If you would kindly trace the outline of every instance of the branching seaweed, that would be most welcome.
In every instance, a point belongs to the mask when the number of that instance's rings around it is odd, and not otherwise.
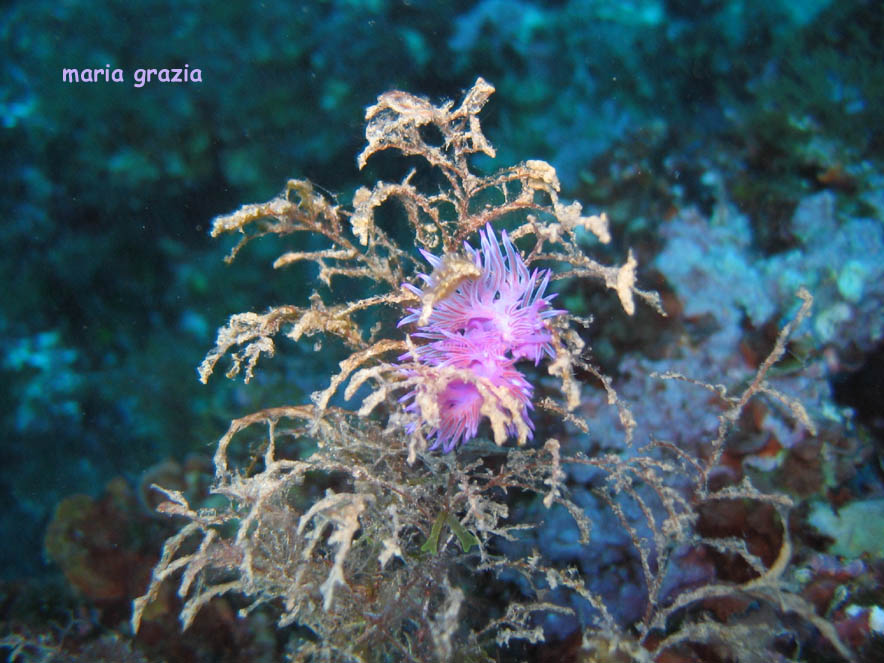
[[[234,421],[216,446],[213,506],[190,505],[180,492],[157,487],[167,498],[159,510],[186,522],[166,543],[145,594],[134,602],[132,626],[137,631],[165,582],[176,576],[184,629],[207,603],[231,592],[243,597],[242,615],[269,603],[281,628],[294,623],[313,634],[291,638],[290,656],[295,661],[493,661],[516,642],[541,643],[547,638],[540,619],[546,615],[576,615],[575,601],[585,603],[582,649],[621,660],[650,661],[667,651],[704,641],[742,656],[734,645],[758,626],[749,620],[714,621],[701,608],[705,599],[745,595],[779,613],[793,612],[814,625],[846,659],[851,656],[831,626],[786,586],[783,575],[791,555],[787,521],[789,499],[757,490],[748,481],[713,491],[708,479],[749,400],[761,396],[779,401],[805,427],[813,426],[800,404],[775,390],[766,380],[792,331],[806,315],[812,298],[802,291],[804,305],[746,389],[732,397],[724,387],[707,385],[724,404],[717,435],[701,460],[665,440],[634,441],[635,419],[609,379],[594,367],[574,326],[582,321],[568,313],[544,320],[553,357],[546,368],[557,384],[533,404],[559,420],[566,436],[533,431],[540,444],[523,446],[532,435],[523,415],[523,404],[479,372],[452,365],[430,365],[420,361],[420,337],[364,314],[381,306],[412,313],[419,326],[461,285],[479,276],[477,263],[461,245],[483,227],[508,227],[525,263],[552,269],[552,280],[588,278],[615,292],[626,314],[634,314],[636,297],[662,312],[657,294],[636,288],[637,263],[631,252],[623,265],[608,266],[586,255],[577,241],[580,228],[607,244],[611,238],[605,214],[585,216],[579,202],[563,203],[554,167],[532,159],[485,176],[472,172],[470,155],[496,155],[480,126],[479,114],[494,88],[480,77],[457,108],[398,91],[384,93],[366,112],[366,147],[357,159],[361,168],[378,151],[391,150],[419,159],[446,184],[438,190],[422,190],[413,170],[399,183],[382,182],[356,191],[350,209],[338,205],[306,181],[292,180],[280,196],[215,219],[211,234],[241,233],[229,260],[257,236],[310,233],[314,249],[287,251],[274,262],[274,269],[305,261],[316,265],[324,293],[313,292],[308,303],[231,316],[198,371],[205,383],[225,355],[230,357],[229,377],[253,378],[260,355],[273,356],[280,333],[294,340],[317,335],[338,337],[350,353],[310,403],[263,410]],[[602,595],[593,592],[575,568],[561,568],[535,552],[519,553],[534,522],[519,522],[512,516],[511,495],[530,495],[544,509],[565,508],[575,523],[581,545],[592,546],[594,521],[575,499],[569,477],[573,468],[590,468],[603,477],[593,492],[631,540],[646,595],[647,610],[638,624],[619,624]],[[701,537],[695,528],[699,505],[722,500],[745,500],[773,506],[782,526],[782,546],[775,562],[767,566],[742,539]],[[441,391],[454,381],[477,390],[492,439],[476,438],[454,455],[429,451],[426,431],[438,423]],[[708,545],[744,560],[755,576],[742,584],[715,582],[665,595],[662,588],[677,550]],[[567,436],[585,435],[593,426],[577,412],[586,388],[580,376],[587,376],[604,390],[625,431],[626,451],[589,457],[574,450]],[[419,259],[378,227],[377,212],[399,208],[419,248],[441,250],[438,265],[419,291]],[[475,588],[490,581],[509,587],[506,605],[489,604]],[[364,283],[365,298],[338,298],[354,283]],[[413,393],[417,408],[402,405],[405,393]],[[363,394],[351,410],[336,403],[353,398]],[[689,381],[683,375],[667,374],[660,379]],[[512,437],[518,444],[500,449]]]

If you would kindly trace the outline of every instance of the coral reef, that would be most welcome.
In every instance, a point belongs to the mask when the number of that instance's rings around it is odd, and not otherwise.
[[[594,524],[587,545],[567,508],[516,486],[492,498],[507,507],[516,541],[491,538],[494,554],[575,571],[583,586],[604,602],[626,641],[653,649],[663,633],[638,634],[649,603],[640,556],[627,528],[603,497],[609,472],[567,460],[577,455],[630,459],[654,439],[668,442],[704,466],[728,402],[693,382],[656,377],[673,372],[741,394],[802,302],[793,296],[800,284],[814,294],[814,308],[767,377],[779,392],[803,404],[817,431],[812,435],[781,402],[758,393],[746,405],[708,478],[713,493],[748,477],[759,492],[787,494],[791,561],[782,576],[865,662],[883,660],[884,564],[877,538],[856,536],[879,523],[884,489],[883,180],[884,16],[877,0],[627,0],[413,2],[400,0],[268,2],[255,6],[195,3],[109,3],[98,12],[90,0],[13,0],[0,11],[0,120],[7,175],[0,184],[3,237],[0,301],[0,424],[3,447],[0,479],[0,641],[17,662],[145,657],[155,663],[283,661],[287,645],[311,636],[305,627],[276,628],[278,601],[238,617],[250,599],[232,591],[211,601],[182,632],[174,577],[161,588],[134,640],[127,622],[166,540],[184,521],[154,512],[167,497],[149,484],[180,491],[193,511],[230,508],[226,497],[205,491],[215,478],[210,458],[192,464],[189,454],[211,452],[231,420],[258,409],[308,403],[354,350],[335,335],[272,336],[277,358],[257,365],[249,382],[215,379],[207,389],[192,374],[217,328],[234,311],[264,312],[287,302],[308,310],[313,287],[327,308],[396,289],[342,276],[317,282],[315,262],[297,261],[268,275],[267,264],[283,252],[336,248],[313,231],[253,241],[230,268],[220,258],[241,234],[209,239],[211,219],[247,201],[267,201],[291,172],[313,181],[312,192],[340,209],[345,234],[363,251],[349,223],[354,189],[381,180],[397,187],[412,167],[411,184],[430,197],[451,187],[422,157],[388,149],[357,164],[364,110],[382,90],[396,88],[439,97],[469,86],[480,71],[498,90],[481,112],[482,130],[497,155],[471,154],[472,173],[482,175],[532,156],[554,165],[562,196],[608,216],[610,243],[578,228],[580,247],[604,265],[627,261],[632,249],[640,285],[660,292],[667,318],[640,303],[631,317],[597,279],[556,278],[556,262],[530,258],[529,272],[553,271],[543,298],[592,324],[557,321],[581,335],[584,360],[604,375],[636,423],[628,440],[618,406],[589,368],[574,369],[581,403],[563,421],[560,378],[547,373],[556,357],[490,356],[485,376],[513,385],[513,410],[498,407],[506,442],[497,448],[488,418],[475,407],[495,400],[466,379],[435,393],[421,386],[427,409],[416,406],[419,374],[392,372],[410,348],[371,357],[351,374],[386,362],[393,385],[368,416],[386,429],[389,415],[408,418],[390,430],[406,439],[413,426],[433,445],[432,405],[461,404],[470,438],[447,463],[473,461],[496,473],[520,434],[505,422],[522,420],[535,450],[555,438],[561,453],[560,489]],[[685,607],[666,621],[668,635],[685,619],[740,624],[755,618],[771,627],[755,631],[768,659],[837,660],[807,620],[721,596]],[[684,467],[665,480],[690,501],[701,538],[740,538],[765,565],[774,564],[782,540],[779,511],[756,499],[702,504]],[[570,610],[533,612],[529,625],[543,628],[545,643],[481,644],[492,657],[503,660],[574,660],[596,611],[575,592],[538,583],[543,599]],[[513,572],[492,573],[468,562],[447,575],[464,596],[459,617],[474,630],[538,594]],[[658,606],[705,582],[746,583],[752,567],[709,543],[688,542],[672,552]],[[404,283],[423,290],[434,269],[420,254],[471,260],[465,245],[414,247],[413,230],[393,195],[372,210],[372,219],[404,253]],[[396,329],[398,320],[423,306],[415,299],[358,310],[351,318],[366,340],[412,341],[419,357],[432,342],[414,321]],[[479,553],[459,511],[432,517],[415,545],[427,554]],[[348,475],[308,472],[289,500],[301,514],[330,490],[354,490]],[[235,437],[230,468],[260,473],[263,431],[254,425]],[[133,86],[137,68],[201,68],[203,83]],[[492,232],[505,258],[504,231],[521,261],[529,261],[532,239],[509,234],[528,219],[515,212],[494,221]],[[65,67],[124,70],[125,83],[65,84],[61,73]],[[719,660],[722,651],[694,641],[650,654],[659,660]],[[345,400],[346,378],[329,398],[328,407],[356,410],[378,384],[371,376]],[[305,459],[318,443],[314,434],[278,439],[277,458]],[[617,487],[611,489],[629,525],[647,539],[643,507]],[[467,371],[482,347],[457,329],[448,348]],[[446,151],[437,127],[425,123],[421,138]],[[481,252],[483,225],[462,240]],[[432,386],[432,354],[419,366]],[[467,212],[499,202],[490,192]]]

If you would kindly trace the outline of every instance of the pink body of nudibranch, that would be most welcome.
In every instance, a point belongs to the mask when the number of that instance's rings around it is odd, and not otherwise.
[[[502,236],[503,252],[489,223],[480,234],[481,248],[477,250],[465,242],[465,250],[481,272],[478,278],[465,280],[448,296],[435,304],[427,322],[412,335],[427,342],[417,348],[417,361],[431,367],[449,367],[462,370],[518,403],[522,410],[514,416],[520,417],[530,435],[533,425],[528,415],[533,388],[514,364],[519,360],[528,359],[537,364],[544,356],[553,357],[552,335],[545,321],[564,312],[549,307],[554,295],[545,295],[550,275],[548,270],[530,272],[505,232]],[[493,394],[484,396],[473,381],[452,379],[438,394],[439,424],[430,433],[434,448],[441,446],[446,453],[476,435],[486,398],[494,399]],[[490,406],[500,408],[510,422],[506,431],[512,435],[517,427],[511,409],[498,402],[492,402]],[[414,308],[400,321],[399,326],[419,321],[421,308]],[[415,390],[402,398],[408,410],[419,411]],[[441,265],[442,259],[422,250],[423,255],[434,269]],[[433,275],[419,274],[430,289],[436,284]],[[419,296],[423,296],[423,290],[406,283],[407,288]],[[416,359],[410,353],[399,359]]]

